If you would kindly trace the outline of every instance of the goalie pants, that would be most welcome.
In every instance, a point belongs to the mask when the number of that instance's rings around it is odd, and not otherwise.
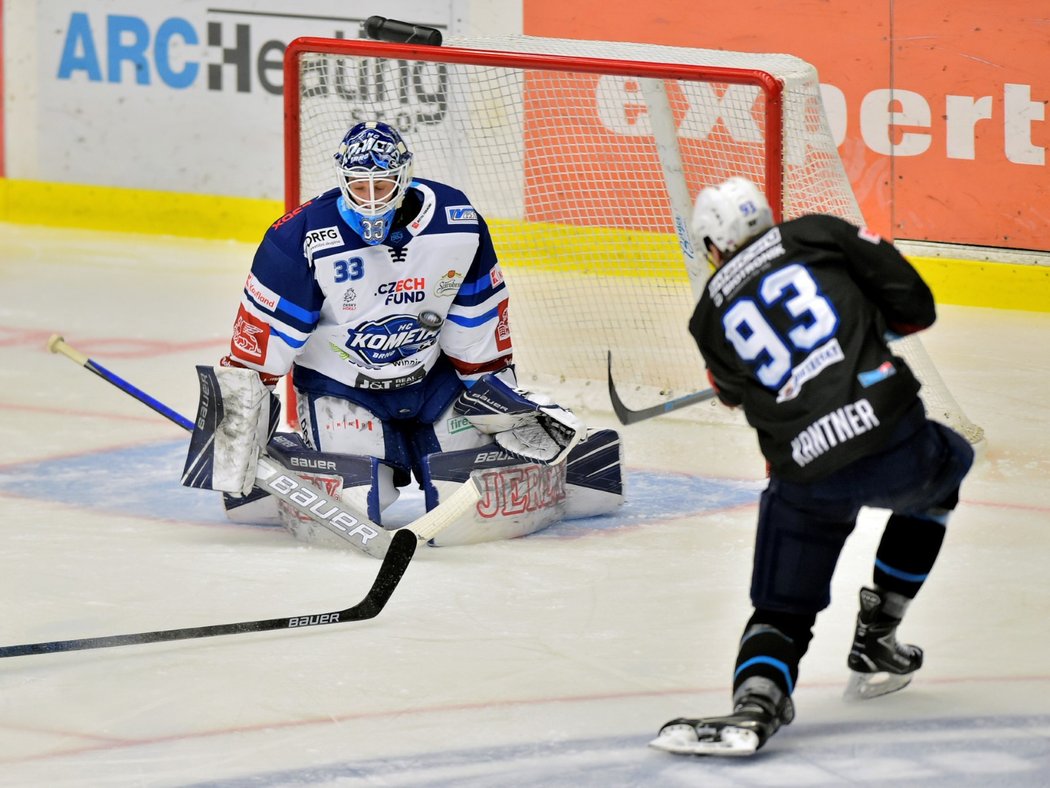
[[[433,370],[419,383],[399,389],[389,390],[358,389],[346,386],[305,368],[296,368],[294,374],[300,430],[309,448],[325,452],[373,457],[383,461],[378,472],[379,496],[383,509],[398,498],[396,488],[409,484],[412,474],[420,481],[422,460],[428,454],[472,448],[490,444],[492,438],[476,430],[467,420],[453,412],[453,401],[465,389],[448,361],[443,357]]]
[[[756,609],[744,632],[737,661],[734,689],[752,674],[771,678],[790,696],[795,684],[800,659],[807,652],[817,614],[829,605],[832,576],[844,543],[854,528],[860,509],[865,506],[891,510],[876,556],[873,579],[878,587],[913,599],[930,571],[942,545],[948,514],[957,504],[960,484],[973,463],[973,449],[959,434],[936,422],[928,421],[917,431],[878,454],[865,457],[816,482],[795,483],[772,477],[760,500],[750,599]]]

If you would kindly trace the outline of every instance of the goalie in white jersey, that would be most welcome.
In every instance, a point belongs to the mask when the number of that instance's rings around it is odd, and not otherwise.
[[[313,198],[276,221],[265,234],[253,261],[236,318],[230,353],[216,370],[226,412],[244,412],[237,447],[215,449],[216,472],[221,479],[210,487],[228,492],[227,509],[236,508],[252,488],[255,451],[271,436],[274,402],[269,394],[282,375],[292,374],[302,441],[308,450],[371,458],[371,480],[361,489],[375,522],[414,473],[420,481],[426,456],[491,445],[494,439],[506,453],[542,464],[559,463],[584,435],[583,425],[571,412],[516,388],[508,312],[508,292],[485,220],[462,191],[441,183],[412,177],[413,156],[399,133],[384,122],[359,123],[348,131],[334,156],[338,187]]]

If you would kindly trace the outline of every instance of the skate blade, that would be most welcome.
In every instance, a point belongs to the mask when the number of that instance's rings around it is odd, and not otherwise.
[[[872,673],[861,673],[852,671],[843,696],[847,700],[868,700],[901,690],[911,682],[914,674],[895,674],[883,671]]]
[[[674,754],[687,755],[737,757],[752,755],[758,748],[758,736],[752,731],[729,726],[721,729],[717,740],[698,740],[694,729],[685,725],[669,728],[648,744],[651,748]]]

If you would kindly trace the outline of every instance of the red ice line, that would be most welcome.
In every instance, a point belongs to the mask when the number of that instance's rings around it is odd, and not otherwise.
[[[671,696],[683,694],[704,694],[725,692],[724,688],[693,687],[661,690],[644,690],[573,696],[516,699],[446,704],[438,706],[350,713],[287,721],[276,721],[131,739],[124,737],[103,737],[84,732],[5,724],[0,727],[13,731],[43,733],[96,742],[27,755],[0,758],[0,763],[11,764],[54,759],[92,752],[107,751],[151,745],[207,739],[219,736],[274,730],[285,730],[334,723],[339,724],[355,720],[388,718],[478,710],[489,708],[517,708],[550,704],[577,703],[612,701],[634,698]],[[1047,675],[1004,677],[982,676],[957,677],[927,680],[931,683],[953,685],[970,683],[983,684],[1029,682],[1044,683],[1050,679]],[[808,682],[808,687],[837,686],[829,682]]]
[[[121,337],[107,337],[85,338],[65,337],[79,350],[89,356],[103,355],[107,358],[146,358],[159,355],[206,348],[221,348],[226,340],[214,339],[179,342]],[[0,347],[32,346],[46,352],[47,341],[54,332],[0,326]]]

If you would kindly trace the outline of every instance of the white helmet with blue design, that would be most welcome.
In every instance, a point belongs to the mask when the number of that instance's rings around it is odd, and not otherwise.
[[[691,227],[695,240],[704,245],[708,262],[715,266],[711,251],[712,247],[719,249],[723,262],[749,240],[771,228],[774,222],[771,208],[764,194],[750,181],[743,177],[735,176],[716,186],[704,188],[697,197],[692,217]]]
[[[339,202],[340,214],[360,237],[371,246],[383,243],[388,236],[395,211],[401,205],[412,179],[412,155],[401,136],[394,128],[383,122],[374,121],[356,124],[346,133],[335,156],[336,170],[342,197]]]

